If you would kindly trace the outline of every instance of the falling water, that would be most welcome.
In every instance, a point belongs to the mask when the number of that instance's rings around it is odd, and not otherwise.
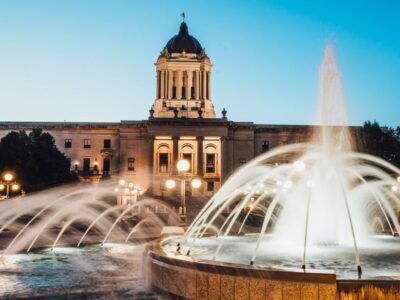
[[[351,130],[348,121],[341,84],[340,73],[335,61],[332,46],[328,45],[325,50],[319,76],[320,88],[317,121],[313,136],[309,143],[295,144],[275,148],[253,160],[233,174],[218,192],[206,205],[191,225],[183,238],[177,241],[181,252],[201,258],[245,263],[256,264],[269,264],[282,266],[289,265],[306,268],[317,264],[319,268],[340,269],[338,258],[347,264],[338,272],[351,268],[361,276],[361,267],[364,258],[374,268],[368,253],[373,249],[383,251],[393,249],[393,245],[387,239],[377,238],[375,234],[382,234],[382,229],[391,236],[396,236],[400,229],[397,214],[400,202],[397,177],[400,176],[400,169],[377,157],[352,151]],[[240,258],[228,250],[233,249],[242,253]],[[166,247],[174,243],[173,239],[166,243]],[[394,243],[399,250],[397,240],[392,238]],[[281,258],[282,253],[286,255],[286,260]],[[375,224],[380,224],[380,232]]]

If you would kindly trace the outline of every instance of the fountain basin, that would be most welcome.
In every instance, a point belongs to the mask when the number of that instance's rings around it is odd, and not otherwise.
[[[205,260],[200,260],[175,252],[166,251],[162,245],[164,241],[158,240],[147,244],[145,253],[147,261],[146,280],[151,286],[169,293],[175,295],[189,299],[339,299],[396,299],[400,293],[400,278],[354,280],[338,279],[334,273],[329,271],[309,270],[305,272],[301,269],[274,269],[247,265]]]

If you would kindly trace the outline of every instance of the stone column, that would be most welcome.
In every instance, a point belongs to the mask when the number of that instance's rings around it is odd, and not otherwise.
[[[150,193],[153,193],[154,189],[153,182],[155,172],[154,167],[154,155],[155,155],[154,151],[154,147],[155,139],[153,135],[149,135],[147,138],[149,150],[149,163],[148,167],[149,173],[149,183]]]
[[[160,99],[160,95],[159,91],[160,87],[159,88],[160,80],[160,71],[157,71],[156,74],[156,99]]]
[[[181,100],[182,96],[182,78],[183,76],[182,71],[178,70],[180,71],[177,71],[177,80],[176,89],[177,99],[180,100]]]
[[[172,174],[174,175],[178,175],[177,167],[176,165],[179,159],[179,136],[174,136],[172,137],[173,141],[173,156],[171,168],[172,168]]]
[[[211,71],[207,72],[208,76],[207,78],[208,86],[208,99],[211,100],[211,72],[209,72]]]
[[[206,71],[202,71],[202,76],[203,82],[202,91],[203,97],[201,98],[206,99],[207,99],[206,88],[207,86],[206,81],[207,83],[206,79],[207,81],[206,75]]]
[[[173,79],[173,71],[169,71],[168,74],[168,99],[172,99],[172,95]]]
[[[203,158],[203,143],[204,137],[200,136],[198,136],[197,139],[197,175],[199,176],[203,176],[203,163],[204,165]]]
[[[193,72],[191,71],[187,71],[187,77],[186,94],[186,99],[189,100],[191,99],[191,90],[193,78]]]
[[[200,77],[199,73],[200,73],[197,69],[195,72],[195,99],[198,100],[199,100],[200,84]]]
[[[165,75],[165,71],[161,71],[161,88],[160,86],[161,90],[161,99],[164,99],[164,81],[165,83],[164,79]]]

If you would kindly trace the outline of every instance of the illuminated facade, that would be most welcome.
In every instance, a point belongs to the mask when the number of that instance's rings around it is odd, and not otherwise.
[[[79,173],[83,179],[107,177],[120,177],[139,184],[143,189],[155,195],[169,195],[164,186],[167,179],[177,175],[176,164],[179,159],[187,159],[190,163],[189,175],[202,179],[203,183],[199,192],[207,197],[215,193],[227,177],[237,168],[259,154],[279,145],[306,140],[310,133],[310,126],[260,125],[249,122],[236,122],[228,120],[224,109],[220,117],[216,116],[212,100],[212,63],[198,41],[188,33],[187,25],[183,21],[178,34],[171,38],[162,51],[156,62],[156,95],[147,120],[109,123],[0,122],[0,137],[12,130],[29,130],[37,126],[52,134],[55,138],[57,146],[71,161],[71,169]],[[188,185],[187,192],[190,196],[193,192]]]

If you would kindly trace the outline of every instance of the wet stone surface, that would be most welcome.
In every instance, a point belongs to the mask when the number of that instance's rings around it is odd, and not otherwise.
[[[17,298],[62,299],[171,299],[167,295],[163,295],[147,287],[142,277],[142,267],[143,259],[142,254],[143,248],[140,246],[110,243],[103,246],[95,245],[79,248],[56,248],[53,252],[49,249],[45,249],[26,254],[6,255],[0,259],[0,298],[13,299]]]

